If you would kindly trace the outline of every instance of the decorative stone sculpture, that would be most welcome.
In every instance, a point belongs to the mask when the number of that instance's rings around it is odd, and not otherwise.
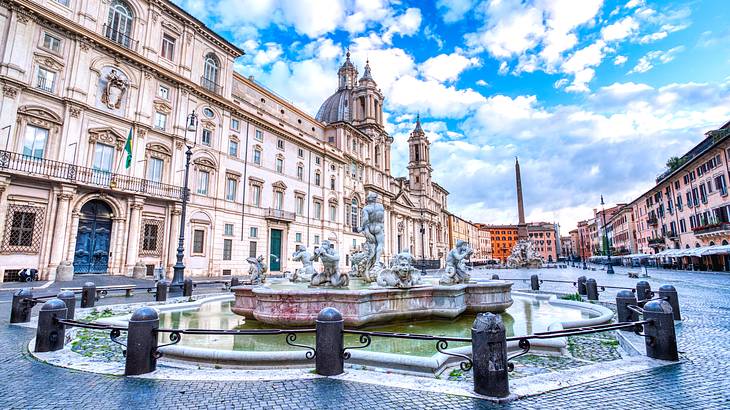
[[[457,240],[456,247],[449,252],[446,258],[445,269],[439,282],[442,285],[451,285],[465,283],[471,278],[466,269],[466,261],[473,253],[473,249],[464,240]]]
[[[116,70],[112,69],[106,78],[106,85],[103,90],[101,97],[102,103],[106,105],[109,109],[116,110],[120,108],[125,94],[129,85],[128,81],[118,74]]]
[[[316,272],[315,271],[313,264],[314,255],[307,250],[305,246],[299,246],[297,250],[292,255],[292,260],[294,261],[301,262],[303,266],[294,270],[294,271],[288,278],[290,282],[309,282]]]
[[[264,283],[266,279],[267,266],[263,262],[264,258],[261,254],[258,258],[251,257],[247,258],[247,262],[250,264],[249,269],[250,281],[252,285],[258,285]]]
[[[351,260],[351,270],[350,275],[362,278],[364,281],[369,283],[375,281],[376,278],[370,275],[372,269],[374,264],[374,250],[369,243],[365,242],[362,247],[362,251],[359,252],[352,255]]]
[[[377,284],[382,287],[410,288],[421,283],[421,279],[420,274],[413,265],[415,259],[410,252],[406,251],[394,256],[391,260],[388,268],[380,270],[377,277]]]
[[[363,264],[363,269],[367,266],[367,273],[363,275],[363,279],[369,282],[374,281],[377,277],[378,272],[384,268],[383,264],[381,261],[385,240],[384,220],[385,212],[383,205],[377,202],[378,197],[376,193],[371,192],[367,196],[366,201],[367,205],[362,210],[362,225],[357,231],[364,234],[368,251],[367,255],[363,255],[358,265]]]
[[[138,261],[135,265],[132,270],[133,278],[138,279],[144,279],[146,275],[146,268],[143,262],[139,261]]]
[[[312,277],[310,282],[312,286],[322,286],[343,287],[347,287],[349,283],[349,276],[340,272],[338,267],[339,261],[339,256],[333,245],[328,240],[324,240],[318,249],[316,249],[312,260],[316,261],[321,260],[324,268],[321,273],[315,273]]]
[[[539,268],[542,266],[543,262],[542,258],[535,248],[531,241],[523,239],[518,241],[513,248],[511,254],[507,259],[507,266],[510,268]]]
[[[61,261],[56,271],[56,281],[68,281],[73,280],[74,272],[72,262],[67,260],[68,261]]]

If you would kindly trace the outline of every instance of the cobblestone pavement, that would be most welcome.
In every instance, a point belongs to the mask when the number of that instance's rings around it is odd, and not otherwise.
[[[502,406],[474,399],[419,391],[393,388],[327,379],[262,382],[179,382],[103,376],[51,367],[30,358],[24,347],[33,334],[33,329],[7,325],[11,292],[0,292],[0,388],[0,408],[121,408],[189,408],[341,409],[420,408],[459,409],[525,408],[531,409],[580,408],[623,409],[633,404],[658,408],[730,409],[730,364],[730,276],[699,273],[649,270],[652,289],[669,282],[678,289],[684,320],[678,327],[679,345],[686,361],[680,365],[665,367],[577,386],[527,398]],[[505,278],[527,278],[535,272],[543,279],[572,280],[583,274],[596,279],[598,284],[633,287],[637,280],[627,278],[625,269],[619,268],[616,275],[610,276],[599,270],[586,272],[578,268],[531,271],[473,271],[473,277],[490,277],[494,272]],[[555,284],[543,283],[543,290],[570,293],[574,291],[570,284]],[[99,304],[133,301],[127,298],[105,298]],[[615,294],[615,290],[608,289],[600,298],[609,301]],[[133,296],[134,302],[151,296],[144,294]],[[530,284],[517,282],[514,289],[526,288]]]

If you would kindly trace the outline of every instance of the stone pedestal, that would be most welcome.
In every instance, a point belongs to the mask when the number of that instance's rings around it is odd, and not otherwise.
[[[55,280],[60,282],[65,281],[69,281],[73,280],[74,274],[74,270],[71,261],[61,261],[56,270],[56,278]]]
[[[132,272],[133,274],[133,278],[138,279],[144,279],[146,275],[146,269],[145,265],[141,262],[137,262],[133,268]]]

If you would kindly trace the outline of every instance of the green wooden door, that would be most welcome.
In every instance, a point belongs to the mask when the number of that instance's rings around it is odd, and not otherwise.
[[[269,260],[270,271],[281,271],[281,250],[282,230],[272,229],[270,237],[270,262]]]

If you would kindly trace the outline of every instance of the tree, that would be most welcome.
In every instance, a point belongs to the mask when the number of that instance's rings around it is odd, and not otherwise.
[[[687,160],[686,158],[682,157],[672,156],[667,160],[666,165],[670,172],[674,171],[683,165]]]

